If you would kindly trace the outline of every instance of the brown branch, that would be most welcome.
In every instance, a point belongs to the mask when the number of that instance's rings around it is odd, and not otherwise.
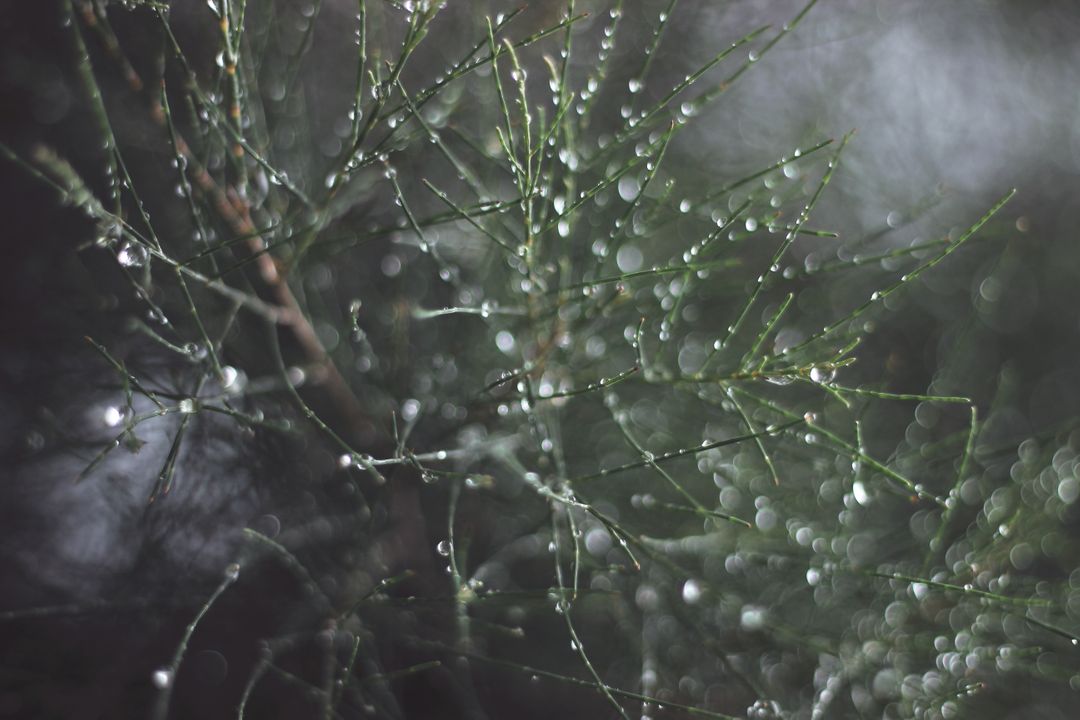
[[[280,311],[279,325],[290,334],[303,354],[314,383],[324,390],[326,404],[345,425],[351,441],[368,446],[382,436],[326,350],[291,289],[285,276],[279,272],[276,259],[266,252],[267,245],[252,220],[250,203],[232,188],[222,188],[199,161],[182,135],[176,130],[175,150],[185,161],[186,171],[194,185],[210,202],[220,217],[235,235],[247,238],[247,249],[251,253],[263,289]],[[118,64],[130,90],[138,96],[146,85],[123,53],[115,35],[107,24],[99,21],[90,2],[82,2],[80,8],[84,21],[100,38],[108,55]],[[149,117],[160,128],[167,130],[167,120],[163,107],[156,97],[151,97]],[[164,77],[161,82],[161,91],[165,92]]]

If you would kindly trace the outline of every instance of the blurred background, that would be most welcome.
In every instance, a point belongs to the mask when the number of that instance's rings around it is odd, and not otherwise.
[[[1070,3],[961,2],[944,5],[930,2],[820,3],[806,19],[795,36],[768,56],[695,131],[698,148],[707,148],[708,164],[745,162],[746,154],[761,153],[782,137],[795,146],[819,135],[834,136],[853,127],[859,131],[844,159],[845,169],[825,199],[818,219],[842,231],[842,247],[880,233],[884,242],[903,245],[966,223],[1010,186],[1020,190],[999,227],[997,244],[961,275],[930,277],[904,300],[917,308],[926,342],[940,341],[936,347],[923,346],[928,369],[952,354],[957,382],[967,383],[964,392],[987,393],[1001,381],[1018,381],[1013,409],[1037,430],[1075,415],[1080,379],[1075,374],[1077,315],[1074,197],[1078,173],[1076,95],[1067,78],[1077,65],[1077,11]],[[733,3],[708,11],[694,27],[695,42],[736,21],[782,23],[799,5]],[[824,258],[837,250],[832,242],[815,249],[808,243],[795,252]],[[1012,432],[1025,433],[1024,423],[1015,417]]]

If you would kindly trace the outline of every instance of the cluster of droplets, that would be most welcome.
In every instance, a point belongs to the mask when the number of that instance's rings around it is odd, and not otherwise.
[[[746,709],[747,720],[781,720],[783,717],[781,706],[776,701],[764,699],[759,699]]]

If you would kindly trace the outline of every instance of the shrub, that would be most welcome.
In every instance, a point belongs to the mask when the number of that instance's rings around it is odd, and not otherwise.
[[[297,4],[212,0],[205,4],[59,2],[52,56],[77,98],[67,140],[14,133],[2,154],[57,196],[86,242],[61,241],[62,287],[75,287],[76,313],[32,322],[85,340],[57,345],[26,343],[9,375],[33,388],[28,405],[66,406],[66,415],[33,415],[13,488],[24,511],[58,523],[31,546],[28,531],[12,533],[22,589],[4,620],[17,627],[20,662],[61,673],[99,655],[73,651],[68,631],[115,641],[123,617],[149,638],[98,695],[102,709],[128,694],[133,713],[361,716],[802,717],[947,717],[1025,696],[998,688],[1023,676],[1061,693],[1070,682],[1073,546],[1065,542],[1076,489],[1076,438],[1067,433],[1002,448],[980,438],[986,411],[935,372],[899,380],[874,323],[977,235],[1004,232],[993,222],[1012,192],[965,228],[916,245],[849,244],[828,263],[795,263],[791,248],[805,238],[840,243],[812,218],[853,134],[779,151],[750,173],[695,167],[679,135],[797,27],[813,2],[783,27],[734,32],[713,57],[683,76],[661,50],[674,41],[675,6],[569,4],[485,15],[424,0]],[[43,691],[25,693],[25,708],[62,715],[71,708]],[[74,698],[94,675],[55,681]],[[40,617],[59,618],[42,646]]]

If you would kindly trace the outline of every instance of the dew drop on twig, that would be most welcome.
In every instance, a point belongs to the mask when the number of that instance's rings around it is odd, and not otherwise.
[[[155,687],[159,689],[164,689],[169,688],[172,684],[174,675],[172,670],[165,668],[160,668],[153,673],[152,678],[152,682]]]

